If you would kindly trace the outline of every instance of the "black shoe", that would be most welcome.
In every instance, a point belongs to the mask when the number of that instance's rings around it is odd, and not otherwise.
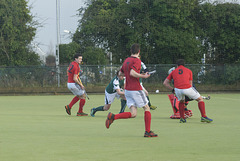
[[[95,109],[97,108],[92,108],[90,112],[90,115],[93,117],[95,117]]]
[[[145,131],[144,137],[157,137],[159,136],[152,131],[148,131],[150,132]]]
[[[71,115],[71,107],[70,109],[69,105],[67,105],[65,106],[66,112],[68,115]]]

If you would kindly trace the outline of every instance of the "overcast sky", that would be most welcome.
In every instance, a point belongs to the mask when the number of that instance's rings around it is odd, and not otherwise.
[[[35,20],[36,20],[43,25],[41,27],[37,29],[36,38],[34,39],[34,43],[39,44],[39,46],[46,54],[51,48],[55,51],[56,42],[57,38],[56,27],[56,0],[28,0],[28,6],[31,6],[31,10],[30,8],[31,13],[35,16]],[[76,29],[78,24],[78,17],[76,17],[77,11],[80,7],[84,6],[84,4],[85,0],[59,0],[60,2],[60,36],[61,43],[68,43],[70,40],[70,35],[62,31],[64,30],[68,30],[74,33]]]

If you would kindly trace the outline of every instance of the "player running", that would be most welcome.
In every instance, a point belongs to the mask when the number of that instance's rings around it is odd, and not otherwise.
[[[121,96],[121,108],[120,113],[123,112],[124,112],[126,105],[126,99],[124,95],[124,91],[121,90],[124,88],[124,76],[120,75],[118,70],[116,74],[116,75],[111,81],[108,85],[105,90],[105,104],[104,106],[100,106],[96,108],[92,108],[91,111],[90,115],[93,117],[94,117],[96,112],[99,111],[108,111],[110,109],[111,105],[114,101],[115,98],[119,99]]]
[[[168,76],[162,84],[175,93],[179,101],[180,123],[186,123],[186,119],[184,115],[185,100],[185,96],[187,96],[192,99],[196,100],[198,102],[198,106],[201,113],[201,122],[205,122],[209,123],[213,121],[213,120],[207,117],[205,110],[205,104],[202,97],[197,90],[192,87],[192,80],[193,82],[192,72],[191,70],[185,67],[184,68],[185,63],[183,59],[179,59],[177,62],[177,68],[168,75]],[[175,88],[171,87],[170,83],[173,78],[174,83],[174,87]]]
[[[140,74],[141,66],[141,61],[139,58],[140,50],[140,46],[137,44],[133,44],[131,48],[131,56],[125,59],[125,60],[120,70],[120,74],[124,74],[126,78],[125,92],[125,96],[127,101],[127,106],[130,108],[131,112],[125,112],[118,114],[114,114],[110,112],[109,113],[106,120],[106,128],[108,129],[113,122],[114,120],[121,119],[125,119],[132,118],[136,117],[137,113],[137,107],[145,109],[144,110],[145,132],[144,137],[155,137],[159,136],[150,130],[151,122],[151,116],[150,109],[148,105],[148,101],[146,97],[146,95],[141,86],[139,80],[139,78],[147,78],[151,76],[148,73]]]
[[[80,70],[80,66],[79,66],[81,63],[83,58],[82,55],[77,53],[77,54],[74,55],[74,61],[70,63],[69,67],[68,68],[68,81],[67,86],[68,88],[75,96],[70,103],[70,104],[65,106],[66,112],[69,115],[71,115],[71,110],[72,106],[80,100],[79,107],[79,109],[77,113],[77,116],[85,116],[89,115],[83,112],[83,107],[85,104],[85,97],[86,99],[85,93],[85,89],[79,77]]]

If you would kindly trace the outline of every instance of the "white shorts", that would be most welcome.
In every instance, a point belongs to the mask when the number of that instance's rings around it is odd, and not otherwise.
[[[84,94],[84,90],[82,90],[80,86],[78,84],[74,83],[67,83],[67,86],[70,91],[75,95],[78,96],[82,96]]]
[[[125,90],[125,96],[127,101],[127,105],[130,109],[131,106],[133,106],[141,108],[148,104],[148,100],[144,91],[143,90],[137,91],[135,91]]]
[[[191,99],[194,99],[195,100],[200,97],[200,95],[198,91],[193,87],[191,87],[187,89],[181,89],[175,88],[175,92],[176,96],[180,102],[180,100],[185,100],[185,96],[187,96]]]
[[[141,82],[140,84],[143,90],[146,90]]]
[[[118,95],[117,92],[110,94],[105,90],[105,104],[112,104],[115,98],[119,99],[120,97],[119,93]]]

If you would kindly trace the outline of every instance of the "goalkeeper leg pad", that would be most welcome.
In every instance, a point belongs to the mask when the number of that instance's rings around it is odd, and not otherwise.
[[[192,110],[189,110],[185,111],[185,117],[189,118],[189,116],[190,118],[193,114]]]

